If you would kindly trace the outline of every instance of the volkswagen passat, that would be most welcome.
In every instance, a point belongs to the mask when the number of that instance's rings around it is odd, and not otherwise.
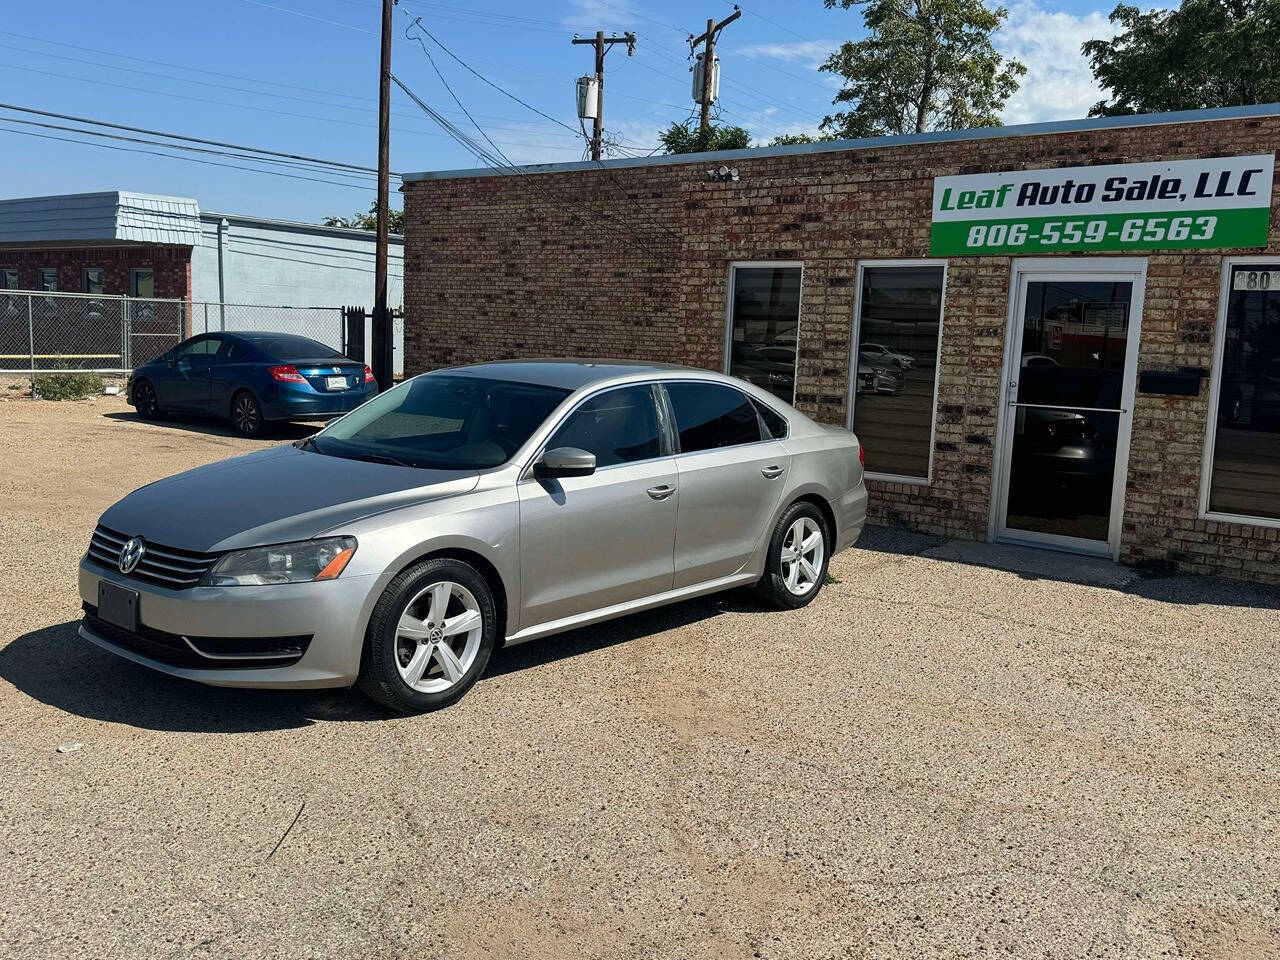
[[[765,391],[740,380],[692,369],[609,361],[531,361],[484,364],[438,371],[406,381],[302,441],[204,466],[140,488],[103,513],[79,570],[83,637],[128,659],[176,675],[216,685],[270,687],[357,686],[397,711],[440,708],[459,699],[482,673],[494,649],[702,594],[753,583],[768,600],[785,608],[803,607],[821,591],[830,556],[857,539],[867,512],[861,448],[853,433],[817,424]]]

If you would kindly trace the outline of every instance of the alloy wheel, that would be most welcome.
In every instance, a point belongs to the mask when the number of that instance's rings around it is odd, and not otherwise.
[[[259,415],[256,402],[248,394],[240,396],[237,400],[233,412],[233,419],[236,427],[241,433],[252,434],[257,427]]]
[[[396,664],[401,677],[410,688],[421,693],[440,693],[460,682],[474,664],[480,648],[484,624],[477,598],[465,587],[453,581],[441,581],[424,588],[408,604],[396,627]]]
[[[135,407],[140,416],[148,420],[154,416],[157,405],[154,391],[150,384],[144,381],[135,387]]]
[[[783,541],[780,557],[782,577],[788,591],[797,596],[804,596],[817,586],[822,569],[825,552],[825,542],[823,533],[818,523],[813,518],[801,516],[790,526]]]

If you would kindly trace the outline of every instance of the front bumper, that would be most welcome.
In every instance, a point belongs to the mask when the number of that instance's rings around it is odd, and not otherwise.
[[[211,656],[207,667],[174,665],[143,654],[144,644],[125,645],[112,641],[109,630],[94,629],[91,617],[79,627],[80,636],[122,657],[165,673],[216,686],[279,688],[311,688],[351,686],[357,676],[367,619],[384,586],[381,575],[343,577],[331,581],[254,587],[196,587],[185,590],[167,590],[117,574],[84,559],[79,566],[79,590],[83,603],[96,607],[101,579],[139,592],[139,617],[143,627],[182,638],[197,638],[183,663],[197,662],[213,649],[198,638],[258,638],[285,635],[311,637],[300,659],[286,666],[227,666]]]

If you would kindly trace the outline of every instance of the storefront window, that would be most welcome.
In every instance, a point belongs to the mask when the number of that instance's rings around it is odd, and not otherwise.
[[[1220,339],[1220,374],[1208,510],[1215,513],[1280,520],[1280,262],[1273,264],[1253,264],[1232,266],[1225,322]]]
[[[788,403],[794,400],[802,267],[797,266],[775,267],[734,266],[731,277],[728,373],[761,387]]]
[[[929,475],[945,267],[938,265],[914,266],[865,266],[862,271],[856,323],[857,337],[854,353],[854,390],[852,428],[865,445],[868,473],[928,481]]]

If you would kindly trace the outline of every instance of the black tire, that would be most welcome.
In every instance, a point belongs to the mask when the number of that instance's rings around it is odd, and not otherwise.
[[[436,558],[417,563],[398,574],[387,587],[374,609],[367,629],[357,686],[369,698],[397,712],[414,713],[441,709],[458,701],[482,675],[497,644],[498,618],[492,591],[484,577],[473,567],[463,561],[451,558]],[[439,692],[420,691],[411,686],[401,674],[399,665],[413,643],[397,637],[398,626],[409,605],[430,586],[449,581],[465,588],[476,601],[482,620],[478,649],[463,675],[447,689]]]
[[[798,609],[812,602],[824,585],[831,553],[832,533],[823,514],[814,504],[807,501],[798,501],[785,510],[776,524],[769,543],[765,572],[756,586],[757,593],[771,604],[786,609]],[[799,594],[788,586],[782,558],[782,552],[793,526],[806,519],[822,536],[822,550],[821,563],[817,565],[817,575],[811,586]]]
[[[142,419],[152,421],[162,419],[164,414],[159,405],[158,397],[154,388],[148,380],[143,379],[138,381],[133,388],[132,402],[138,414]]]
[[[255,438],[260,436],[263,432],[265,425],[261,406],[251,391],[241,390],[232,397],[231,404],[231,421],[234,428],[239,435],[248,438]]]

